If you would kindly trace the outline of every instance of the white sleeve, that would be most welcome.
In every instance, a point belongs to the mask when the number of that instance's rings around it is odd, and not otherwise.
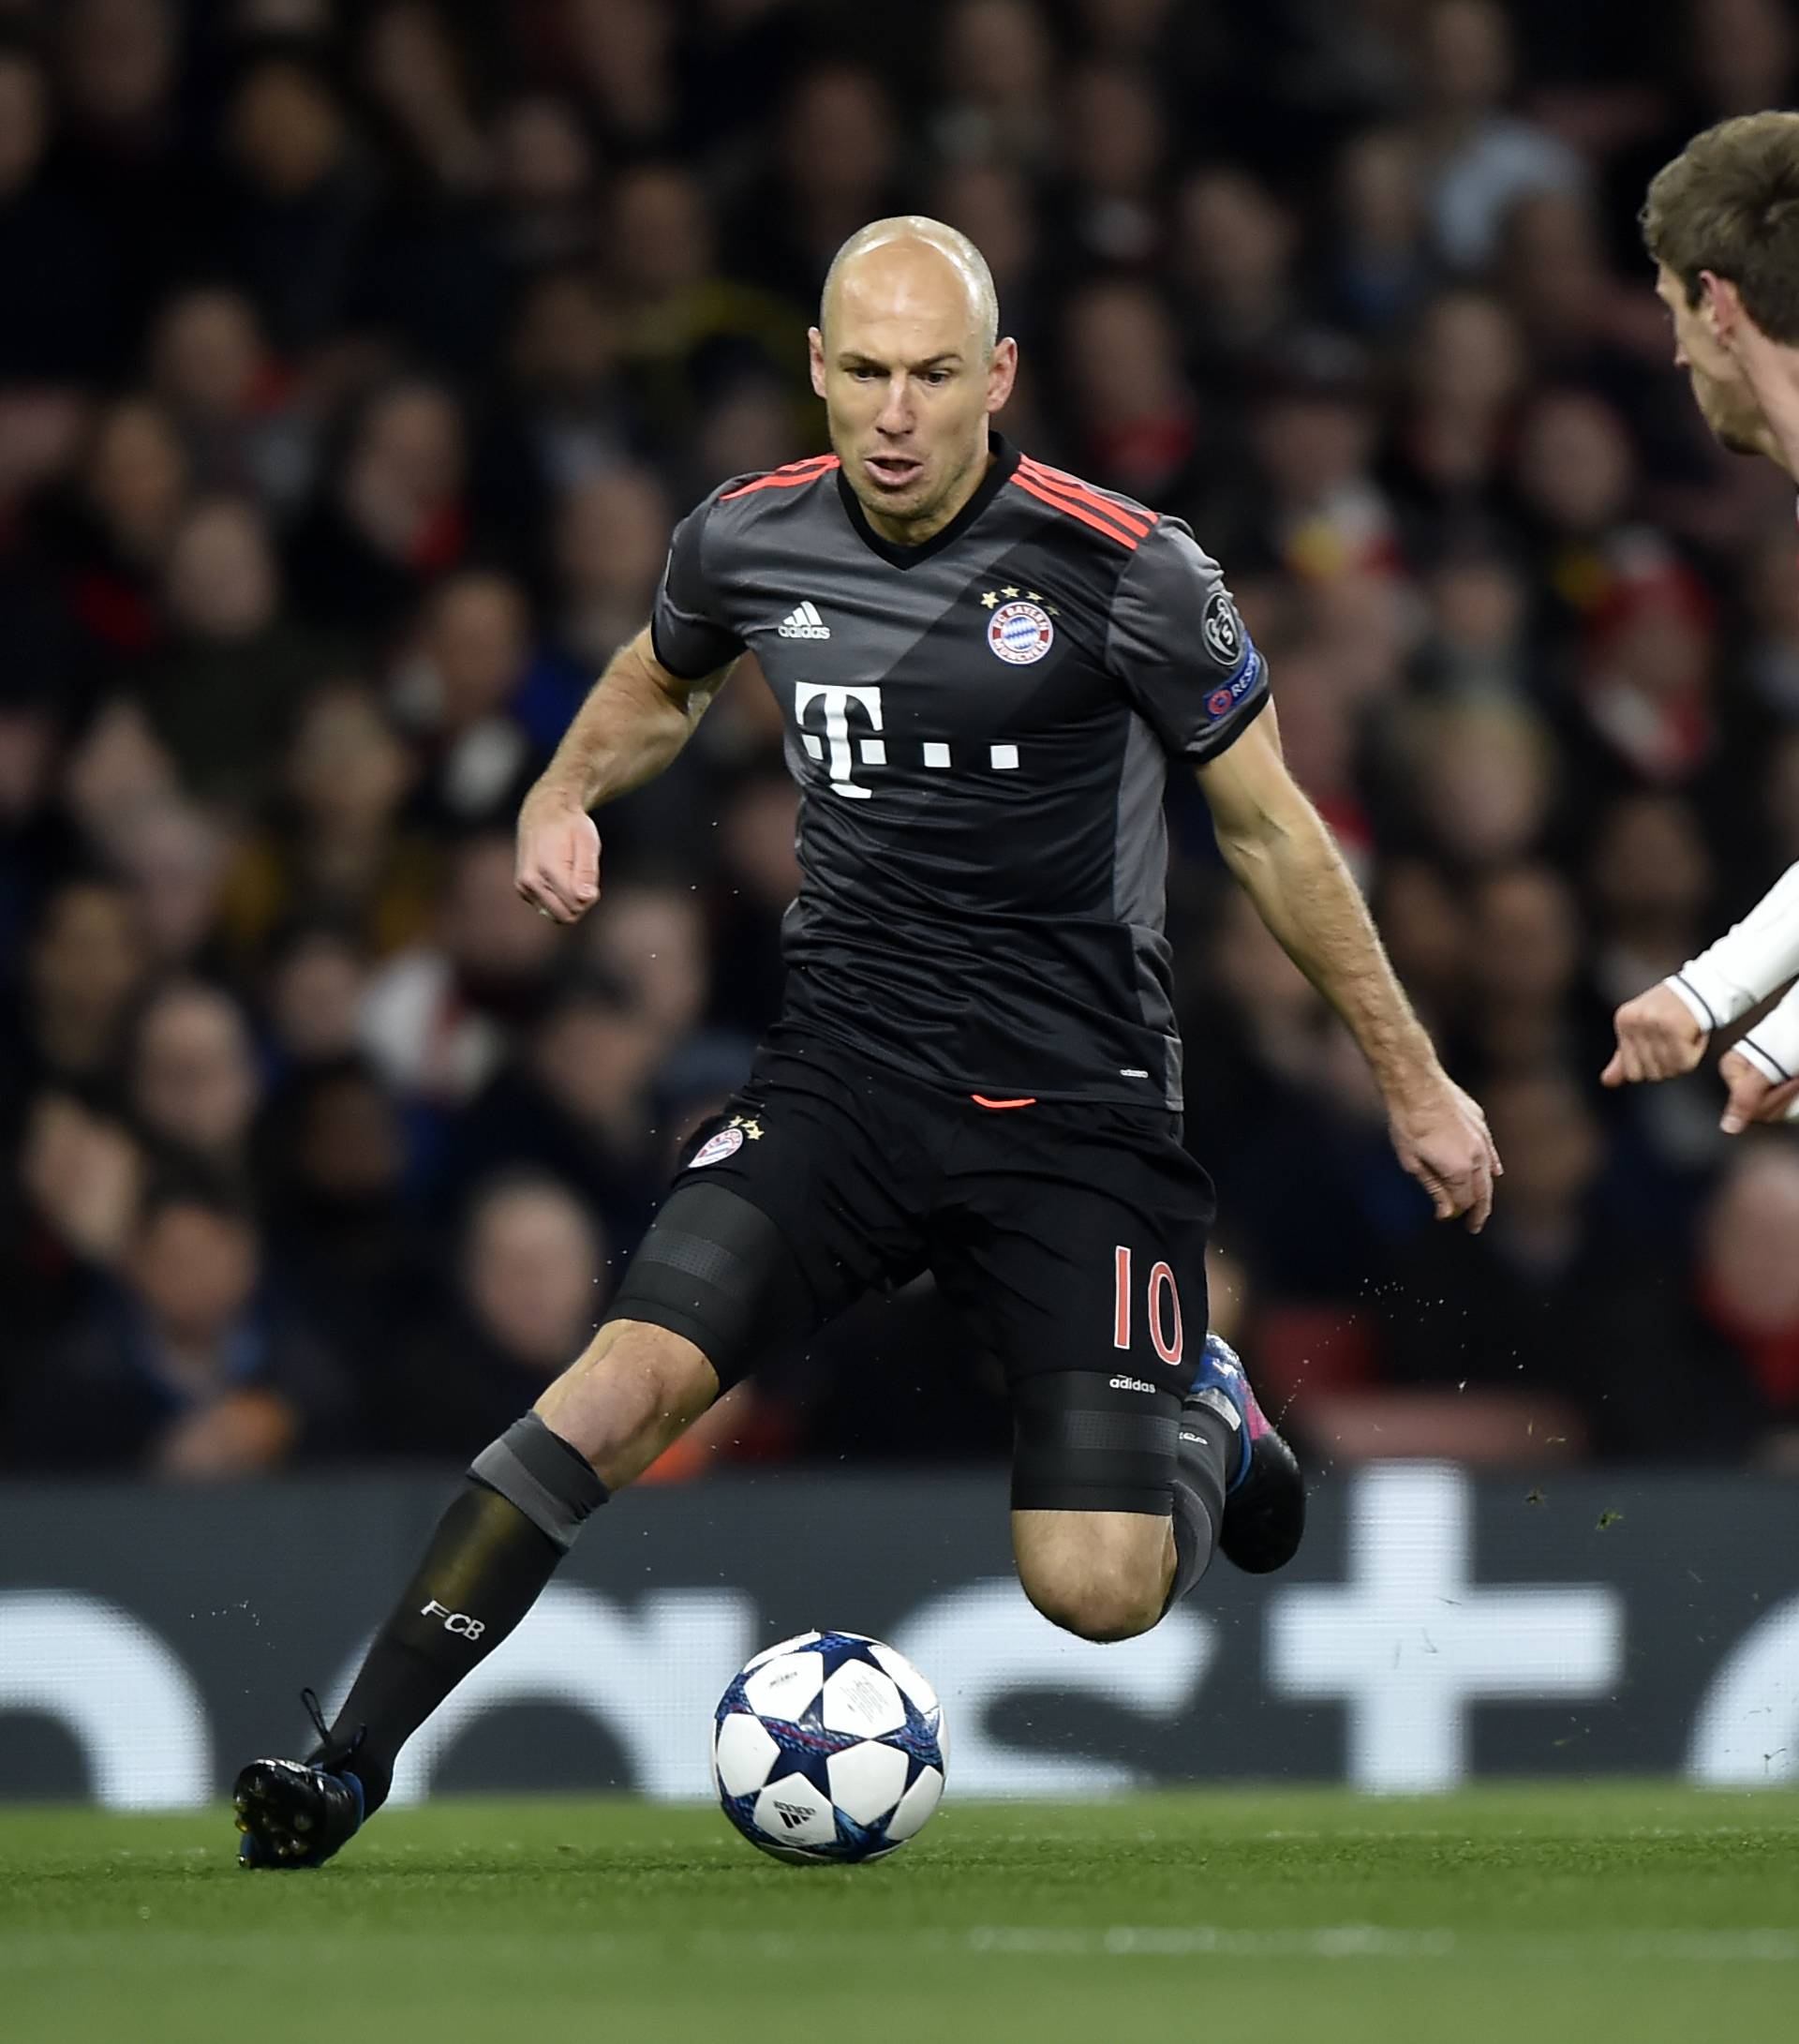
[[[1773,1083],[1778,1085],[1799,1076],[1799,988],[1795,988],[1762,1019],[1752,1031],[1740,1037],[1733,1047]],[[1790,1106],[1784,1119],[1799,1119],[1799,1099]]]
[[[1799,972],[1799,864],[1794,864],[1753,909],[1724,936],[1664,982],[1684,1001],[1699,1024],[1710,1033],[1734,1021]]]

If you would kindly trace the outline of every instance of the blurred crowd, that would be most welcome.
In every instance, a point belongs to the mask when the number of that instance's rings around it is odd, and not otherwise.
[[[1794,101],[1799,30],[1777,0],[917,0],[899,15],[790,0],[0,0],[0,1467],[216,1476],[339,1456],[470,1454],[585,1342],[690,1130],[737,1081],[781,995],[777,921],[797,881],[779,724],[758,676],[740,672],[669,776],[604,814],[606,900],[574,933],[533,915],[511,885],[514,806],[608,654],[645,621],[674,517],[718,481],[823,447],[802,343],[829,254],[869,217],[927,210],[966,230],[988,254],[1024,366],[1004,428],[1032,452],[1186,518],[1226,568],[1272,668],[1286,749],[1370,892],[1397,966],[1458,1075],[1483,1097],[1508,1167],[1493,1225],[1479,1238],[1437,1228],[1389,1153],[1380,1106],[1353,1050],[1223,875],[1196,791],[1176,790],[1171,907],[1190,1078],[1188,1136],[1221,1191],[1212,1318],[1243,1342],[1314,1457],[1444,1452],[1529,1467],[1579,1455],[1791,1459],[1799,1418],[1799,1147],[1720,1138],[1711,1077],[1625,1097],[1600,1091],[1612,1008],[1703,947],[1799,855],[1799,551],[1790,486],[1709,444],[1679,374],[1633,221],[1648,174],[1716,117]],[[661,1474],[743,1457],[944,1458],[1004,1451],[1003,1387],[925,1287],[874,1300],[737,1397]]]

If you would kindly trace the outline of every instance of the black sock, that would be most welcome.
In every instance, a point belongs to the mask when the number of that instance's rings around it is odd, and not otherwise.
[[[395,1759],[406,1741],[458,1683],[512,1633],[534,1604],[586,1518],[608,1494],[581,1455],[529,1414],[476,1458],[464,1487],[442,1517],[417,1573],[374,1641],[326,1740],[338,1769],[358,1776],[369,1813],[387,1798]]]
[[[1237,1437],[1220,1415],[1203,1404],[1188,1403],[1182,1410],[1173,1486],[1173,1530],[1177,1562],[1165,1610],[1187,1595],[1207,1571],[1216,1544],[1224,1510],[1227,1470],[1240,1453]]]

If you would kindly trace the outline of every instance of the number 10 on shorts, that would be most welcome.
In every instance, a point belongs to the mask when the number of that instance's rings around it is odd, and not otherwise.
[[[1173,1367],[1182,1362],[1183,1344],[1182,1320],[1178,1287],[1173,1272],[1166,1261],[1157,1261],[1149,1273],[1145,1308],[1150,1336],[1160,1362]],[[1133,1252],[1127,1246],[1115,1246],[1114,1344],[1116,1349],[1128,1351],[1132,1343],[1134,1300]]]

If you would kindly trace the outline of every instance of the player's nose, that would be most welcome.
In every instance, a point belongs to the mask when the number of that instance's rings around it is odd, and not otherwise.
[[[876,421],[877,426],[884,434],[894,435],[908,432],[913,425],[913,414],[907,380],[897,377],[888,383],[885,399]]]

